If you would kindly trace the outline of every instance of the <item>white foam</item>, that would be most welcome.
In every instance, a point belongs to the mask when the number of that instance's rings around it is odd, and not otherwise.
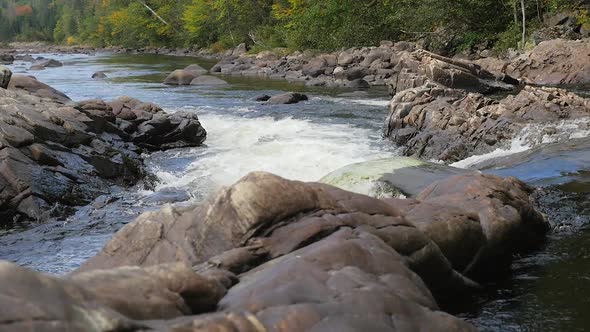
[[[451,166],[462,168],[469,168],[483,161],[506,156],[525,151],[542,144],[561,142],[565,142],[570,139],[588,137],[590,134],[590,117],[571,120],[563,120],[557,123],[553,123],[533,124],[525,126],[519,135],[512,140],[510,146],[506,148],[500,148],[486,154],[473,156],[451,164]]]
[[[389,107],[390,103],[390,100],[368,99],[344,99],[345,102],[356,104],[373,106],[382,107]]]
[[[183,150],[176,152],[178,157],[194,156],[194,161],[181,171],[173,172],[155,169],[155,174],[162,180],[157,189],[169,187],[188,187],[190,191],[209,192],[220,186],[230,185],[246,174],[252,171],[267,171],[286,178],[307,181],[316,181],[331,171],[350,164],[369,160],[394,156],[394,149],[384,149],[379,136],[371,130],[352,127],[347,125],[319,124],[308,121],[289,118],[277,120],[270,117],[254,118],[243,118],[235,116],[212,114],[200,114],[200,120],[208,131],[207,148]]]

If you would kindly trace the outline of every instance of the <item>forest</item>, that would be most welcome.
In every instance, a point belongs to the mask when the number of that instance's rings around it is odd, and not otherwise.
[[[255,50],[277,48],[331,50],[352,46],[373,45],[382,40],[408,40],[425,39],[432,43],[441,43],[454,52],[480,45],[502,49],[516,47],[522,37],[524,16],[526,31],[531,31],[541,24],[545,14],[560,10],[580,8],[589,1],[561,0],[292,0],[0,0],[0,41],[44,41],[63,44],[80,44],[100,47],[117,46],[133,48],[166,46],[171,47],[204,48],[220,51],[245,43]],[[581,10],[578,19],[590,22],[587,11]]]

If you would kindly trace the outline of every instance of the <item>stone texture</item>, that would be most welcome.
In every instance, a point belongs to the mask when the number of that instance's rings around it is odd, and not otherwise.
[[[427,84],[421,87],[402,91],[394,96],[390,105],[390,112],[385,124],[384,135],[403,148],[404,155],[414,156],[426,159],[440,160],[448,163],[461,160],[475,154],[487,153],[499,148],[507,146],[512,138],[521,133],[524,127],[531,124],[551,123],[561,120],[571,120],[587,116],[590,111],[590,100],[581,97],[561,89],[526,87],[517,95],[507,97],[499,102],[476,93],[468,93],[463,90],[451,89],[432,84]],[[533,132],[526,138],[532,143],[542,141],[544,132]]]

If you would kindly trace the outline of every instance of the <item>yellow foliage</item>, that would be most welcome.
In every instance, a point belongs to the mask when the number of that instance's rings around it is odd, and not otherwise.
[[[72,36],[68,36],[66,40],[67,45],[73,45],[78,44],[78,42],[76,38]]]

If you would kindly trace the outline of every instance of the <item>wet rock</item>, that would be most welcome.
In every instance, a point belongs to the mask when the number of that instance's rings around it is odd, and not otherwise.
[[[107,76],[104,72],[100,71],[96,72],[92,75],[93,80],[94,79],[103,79],[107,78]]]
[[[471,172],[465,170],[406,157],[394,157],[349,165],[330,173],[322,178],[320,182],[332,185],[345,190],[378,198],[385,198],[414,197],[434,182],[456,175]]]
[[[17,55],[15,56],[15,60],[17,60],[25,62],[35,62],[35,58],[31,55],[30,54],[27,54],[23,55]]]
[[[267,101],[272,97],[270,96],[265,94],[261,94],[261,95],[256,96],[252,99],[255,101],[259,102],[263,102]]]
[[[499,102],[488,98],[480,94],[468,93],[463,90],[449,89],[436,85],[428,84],[418,88],[406,90],[395,95],[392,100],[384,134],[391,140],[403,146],[404,155],[415,156],[425,159],[441,160],[448,163],[459,161],[472,155],[487,153],[506,145],[510,140],[518,135],[527,124],[554,122],[563,119],[573,119],[588,116],[590,109],[588,100],[561,89],[525,87],[517,96],[509,96]],[[542,135],[529,135],[530,144],[542,141]]]
[[[50,217],[65,217],[72,207],[89,204],[97,197],[109,193],[113,185],[127,186],[135,184],[144,174],[141,157],[142,147],[151,150],[159,150],[177,147],[199,145],[207,135],[194,114],[167,114],[155,104],[147,103],[128,97],[119,98],[109,104],[101,100],[87,100],[70,106],[44,96],[63,97],[50,87],[28,76],[14,75],[9,83],[10,90],[0,89],[0,224],[25,221],[43,221]]]
[[[15,59],[13,55],[11,54],[0,54],[0,65],[5,64],[11,64],[13,63]]]
[[[41,65],[31,65],[33,66],[29,67],[29,70],[34,71],[46,70],[45,69],[45,67]]]
[[[194,79],[200,75],[190,70],[186,70],[180,69],[174,71],[166,77],[163,83],[167,85],[190,85],[193,79]]]
[[[63,103],[67,103],[71,101],[71,99],[63,93],[37,80],[35,77],[18,74],[13,74],[7,89],[14,90],[26,91],[31,94],[43,98],[47,98]]]
[[[228,83],[227,82],[223,80],[213,76],[209,76],[205,75],[206,76],[201,76],[197,77],[191,81],[190,85],[196,85],[215,86],[221,86],[228,85]]]
[[[12,76],[12,72],[7,68],[3,66],[0,66],[0,88],[5,89],[7,89]]]
[[[270,105],[279,104],[293,104],[298,103],[302,101],[308,100],[308,97],[305,95],[300,93],[288,92],[290,93],[285,93],[273,96],[269,99],[268,99],[266,103]]]
[[[54,59],[43,59],[45,60],[41,60],[34,63],[35,66],[39,66],[45,68],[50,68],[61,67],[64,65],[61,62]]]

